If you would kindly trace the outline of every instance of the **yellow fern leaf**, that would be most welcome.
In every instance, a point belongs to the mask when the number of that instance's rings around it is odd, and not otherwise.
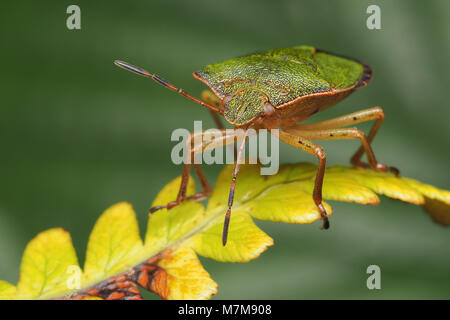
[[[0,280],[0,299],[47,299],[52,298],[75,299],[141,299],[137,284],[158,294],[165,299],[207,299],[217,292],[217,285],[200,263],[197,254],[223,262],[246,262],[256,258],[273,243],[272,239],[253,222],[253,218],[288,223],[312,223],[321,218],[312,199],[316,167],[312,164],[302,163],[282,166],[278,174],[273,176],[260,176],[258,165],[242,165],[237,186],[227,245],[222,245],[222,231],[224,214],[227,208],[228,190],[233,166],[227,166],[221,173],[206,208],[199,202],[187,201],[170,210],[162,209],[149,216],[145,240],[141,239],[135,213],[131,205],[124,202],[113,205],[104,212],[97,221],[89,238],[84,269],[80,270],[77,257],[68,232],[60,228],[50,229],[39,234],[27,245],[22,260],[19,283],[15,286]],[[424,184],[412,179],[395,177],[390,174],[339,166],[327,168],[323,188],[323,199],[370,204],[379,204],[378,194],[423,206],[434,220],[444,225],[450,225],[450,192]],[[176,178],[163,188],[154,201],[153,206],[167,203],[175,199],[181,179]],[[196,193],[192,178],[188,188],[188,194]],[[332,213],[331,205],[324,203],[328,214]]]

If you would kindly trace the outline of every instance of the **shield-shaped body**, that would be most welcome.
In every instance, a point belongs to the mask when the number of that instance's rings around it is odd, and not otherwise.
[[[227,121],[238,127],[247,126],[266,113],[265,105],[269,104],[275,108],[277,116],[276,126],[285,127],[307,119],[313,114],[331,106],[351,93],[357,88],[365,86],[372,77],[372,71],[370,67],[358,61],[329,53],[307,46],[297,46],[299,47],[277,49],[256,53],[225,61],[220,63],[208,65],[200,71],[194,73],[194,77],[208,85],[218,98],[223,101],[224,115]]]

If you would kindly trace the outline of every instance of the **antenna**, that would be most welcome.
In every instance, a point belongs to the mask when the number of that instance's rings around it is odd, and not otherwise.
[[[204,102],[186,92],[182,89],[177,87],[158,76],[150,73],[144,69],[119,60],[114,60],[114,64],[119,67],[137,74],[146,77],[150,77],[157,82],[162,85],[173,91],[177,92],[187,98],[197,103],[210,110],[218,113],[223,114],[223,111],[217,108],[207,104]]]

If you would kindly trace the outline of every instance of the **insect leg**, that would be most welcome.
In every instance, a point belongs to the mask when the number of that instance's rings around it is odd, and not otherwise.
[[[384,119],[385,115],[383,110],[379,106],[359,111],[332,119],[310,124],[301,124],[294,127],[300,130],[318,130],[339,128],[355,124],[372,120],[376,120],[366,139],[367,143],[370,145],[379,129]],[[364,152],[369,149],[362,145],[351,158],[350,162],[355,166],[363,167],[367,167],[371,166],[359,161]],[[393,167],[386,167],[395,174],[398,175],[399,171]]]
[[[194,163],[194,158],[196,153],[201,153],[203,145],[203,138],[204,131],[190,133],[187,143],[187,149],[189,152],[186,156],[186,160],[183,166],[183,171],[182,173],[180,186],[176,200],[172,201],[165,205],[161,205],[150,208],[148,212],[153,213],[160,209],[165,208],[170,209],[181,203],[187,199],[186,194],[188,184],[190,176],[190,171],[191,165],[193,162],[198,177],[199,177],[202,187],[202,192],[200,192],[188,197],[190,199],[200,200],[208,196],[211,190],[209,184],[206,179],[199,165]],[[197,138],[201,145],[194,146],[194,142]]]
[[[322,148],[318,145],[314,143],[295,133],[288,132],[284,131],[279,131],[279,139],[295,147],[305,151],[317,157],[318,159],[318,166],[315,181],[313,192],[313,199],[317,207],[321,217],[323,221],[322,229],[329,229],[329,222],[326,211],[322,203],[322,190],[324,174],[325,172],[326,156]]]
[[[205,103],[218,109],[219,110],[223,111],[223,107],[222,102],[215,94],[208,90],[203,90],[201,94],[201,98]],[[224,127],[216,111],[210,110],[211,115],[218,129],[224,129]]]
[[[372,120],[377,120],[371,132],[374,132],[368,136],[371,136],[370,142],[378,130],[384,118],[384,112],[379,106],[359,111],[331,119],[309,124],[300,124],[295,127],[305,130],[329,129],[343,127],[355,124]]]
[[[231,215],[231,208],[233,204],[235,189],[237,176],[239,169],[240,160],[242,156],[246,141],[248,136],[246,132],[243,138],[238,152],[236,161],[235,162],[235,167],[233,173],[232,181],[230,187],[228,202],[228,209],[225,216],[223,228],[222,241],[223,246],[225,246],[227,241],[228,232],[230,219]]]
[[[201,92],[201,97],[204,102],[219,109],[223,112],[224,107],[223,106],[222,102],[215,94],[208,90],[205,90]],[[217,112],[210,110],[211,115],[218,129],[225,129],[225,128]],[[237,153],[237,148],[235,144],[231,147],[233,147],[235,159],[236,161]]]
[[[229,144],[234,143],[234,138],[239,136],[239,132],[235,130],[218,130],[217,135],[210,139],[211,132],[207,131],[202,131],[191,133],[187,142],[189,152],[186,156],[186,160],[183,167],[180,186],[177,197],[175,200],[165,205],[161,205],[150,208],[149,212],[152,213],[163,208],[171,209],[186,200],[201,200],[207,197],[211,192],[210,186],[206,178],[201,169],[200,164],[194,162],[194,158],[196,154],[200,154],[207,150],[213,149],[217,147]],[[190,196],[186,196],[187,188],[190,176],[189,174],[192,162],[194,164],[194,168],[202,186],[202,191]]]
[[[202,189],[202,191],[195,194],[191,196],[186,197],[186,199],[201,200],[207,197],[211,192],[211,188],[207,180],[207,179],[202,170],[200,164],[198,164],[194,163],[194,167],[198,178],[199,178]]]
[[[215,112],[211,110],[210,109],[210,113],[218,129],[225,129],[222,122],[221,121],[217,113],[218,112]]]
[[[385,165],[378,162],[377,161],[370,145],[364,133],[356,128],[338,128],[334,129],[312,130],[300,130],[294,127],[287,130],[288,132],[297,134],[303,137],[314,140],[324,140],[347,139],[360,139],[363,149],[367,156],[368,162],[370,167],[377,170],[382,171],[393,171],[395,174],[395,170]],[[366,164],[363,165],[367,166]]]

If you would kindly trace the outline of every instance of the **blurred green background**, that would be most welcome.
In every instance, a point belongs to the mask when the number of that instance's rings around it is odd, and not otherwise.
[[[161,187],[181,173],[182,167],[170,163],[171,133],[175,128],[193,129],[193,120],[204,120],[204,126],[214,126],[208,111],[150,81],[119,69],[112,64],[114,59],[121,59],[145,67],[197,96],[205,86],[190,75],[205,65],[259,50],[306,44],[363,60],[373,67],[375,76],[369,86],[353,94],[335,107],[315,116],[314,120],[329,118],[376,105],[383,106],[387,119],[372,145],[380,162],[398,167],[404,175],[444,188],[449,188],[449,138],[450,36],[450,2],[446,0],[422,1],[241,1],[36,1],[8,0],[1,3],[0,139],[0,279],[17,283],[21,256],[26,243],[40,231],[57,226],[69,229],[82,264],[89,233],[100,213],[115,202],[128,201],[134,205],[143,234],[148,206]],[[331,219],[331,231],[319,231],[320,222],[310,225],[292,225],[257,222],[275,240],[275,244],[253,262],[239,264],[223,263],[202,259],[206,268],[219,285],[218,299],[385,299],[450,298],[450,230],[433,223],[420,207],[382,198],[378,207],[332,202],[335,213]],[[330,164],[345,164],[358,146],[358,141],[323,142]],[[372,264],[380,265],[382,274],[382,289],[371,291],[366,288],[366,267]],[[281,162],[316,161],[313,157],[286,145],[281,145]],[[66,7],[77,3],[81,8],[81,30],[66,29]],[[382,30],[368,30],[366,9],[372,3],[381,7]],[[221,165],[204,167],[211,182],[215,181]],[[370,125],[360,125],[366,131]],[[149,293],[145,297],[156,298]]]

